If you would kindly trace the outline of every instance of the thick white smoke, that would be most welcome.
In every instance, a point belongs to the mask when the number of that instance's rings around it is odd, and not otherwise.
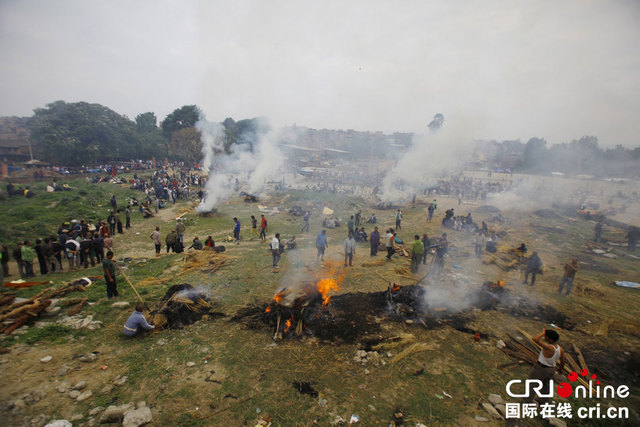
[[[203,146],[203,167],[209,172],[205,188],[206,192],[204,199],[196,209],[196,211],[202,213],[211,211],[220,203],[226,200],[235,193],[235,179],[248,184],[247,191],[258,196],[263,190],[267,180],[277,176],[284,159],[277,145],[279,138],[278,132],[271,131],[265,134],[257,135],[251,135],[253,151],[250,144],[235,144],[230,147],[231,153],[224,152],[224,128],[221,124],[208,122],[202,115],[200,119],[196,124],[196,128],[201,132],[201,139]]]

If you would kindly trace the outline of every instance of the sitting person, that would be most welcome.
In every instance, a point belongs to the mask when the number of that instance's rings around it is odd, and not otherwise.
[[[368,220],[367,219],[367,223],[375,224],[377,223],[377,219],[374,212],[372,214]]]
[[[192,244],[186,249],[190,249],[192,248],[196,250],[200,250],[203,248],[203,244],[202,243],[197,236],[193,239]]]
[[[295,236],[292,236],[292,238],[286,242],[286,248],[290,250],[293,249],[295,249],[297,246],[297,241],[295,240]]]
[[[144,309],[144,304],[138,303],[135,307],[135,311],[130,315],[123,328],[123,334],[130,337],[134,336],[140,332],[144,330],[152,330],[156,327],[153,325],[148,323],[143,313]]]
[[[207,248],[214,249],[215,247],[215,243],[212,237],[213,236],[208,236],[204,243],[204,247]]]
[[[526,254],[527,252],[527,248],[525,244],[526,243],[522,243],[518,248],[515,248],[515,251],[521,252],[522,254]]]

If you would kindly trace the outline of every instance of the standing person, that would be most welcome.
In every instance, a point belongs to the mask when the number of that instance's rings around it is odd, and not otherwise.
[[[234,221],[233,234],[236,244],[239,244],[240,238],[241,225],[240,220],[236,217],[234,217],[233,220]]]
[[[36,253],[38,259],[40,272],[41,275],[44,275],[48,273],[48,271],[45,253],[45,246],[41,239],[37,239],[34,249]]]
[[[257,234],[257,220],[254,215],[251,215],[251,225],[250,240],[253,240],[254,236],[254,234]]]
[[[62,259],[64,251],[64,247],[59,240],[52,236],[50,239],[52,244],[53,255],[57,263],[53,263],[54,267],[58,267],[58,271],[62,271],[63,270],[62,265]]]
[[[134,336],[143,331],[148,330],[153,330],[155,326],[147,322],[147,321],[143,313],[144,309],[144,305],[142,303],[138,303],[135,307],[135,311],[130,316],[127,320],[123,328],[123,334],[130,337]]]
[[[344,266],[347,266],[347,260],[349,266],[353,266],[352,261],[353,263],[353,257],[356,252],[356,244],[355,240],[353,236],[353,231],[349,231],[344,243],[345,255],[345,261]]]
[[[123,234],[123,224],[121,220],[119,212],[121,211],[119,210],[118,210],[115,215],[116,221],[117,231],[119,234]]]
[[[168,254],[170,250],[174,251],[175,246],[177,239],[177,233],[175,229],[170,232],[167,235],[165,239],[166,247],[166,251]]]
[[[35,253],[30,246],[30,243],[27,239],[22,246],[21,251],[21,258],[25,271],[25,277],[34,277],[35,275],[33,269],[33,261],[35,257]]]
[[[385,246],[387,250],[387,254],[386,258],[387,260],[391,260],[391,258],[394,252],[394,248],[393,246],[394,240],[393,229],[388,229],[386,234],[385,237]]]
[[[396,229],[399,231],[401,231],[401,224],[403,217],[403,215],[400,209],[398,209],[396,214],[395,217]]]
[[[7,245],[3,245],[2,248],[1,255],[2,253],[1,262],[3,272],[3,276],[6,277],[10,276],[9,271],[8,265],[9,259],[9,249]]]
[[[411,270],[413,273],[417,273],[419,266],[424,254],[425,250],[424,246],[421,240],[419,234],[414,236],[415,239],[411,247]]]
[[[158,214],[159,210],[159,206],[160,202],[158,197],[157,197],[155,198],[154,198],[153,202],[155,214]]]
[[[270,248],[272,253],[273,261],[273,266],[274,272],[279,268],[278,264],[281,256],[280,245],[280,234],[276,233],[270,244]]]
[[[564,273],[558,289],[558,294],[561,294],[565,284],[567,285],[566,294],[568,296],[571,292],[576,273],[580,268],[578,263],[578,259],[574,257],[571,261],[564,266]]]
[[[475,253],[477,258],[481,258],[482,252],[485,242],[484,235],[482,231],[478,231],[478,232],[475,237],[474,241],[475,245]]]
[[[116,195],[112,195],[110,201],[110,205],[112,206],[112,210],[115,212],[117,209],[117,202],[115,196]]]
[[[265,214],[261,214],[261,222],[260,237],[263,243],[264,242],[266,241],[267,226],[268,228],[267,220],[264,215]]]
[[[354,232],[354,215],[351,215],[349,220],[348,221],[347,225],[348,231],[349,232],[353,234]]]
[[[155,252],[156,256],[160,256],[161,246],[161,240],[160,228],[156,227],[154,231],[149,236],[152,240],[154,244],[155,248]]]
[[[91,260],[92,266],[95,266],[95,261],[90,258],[90,252],[92,245],[91,239],[84,238],[79,241],[80,247],[80,258],[79,262],[85,267],[83,268],[88,268],[89,261]]]
[[[109,251],[113,251],[114,245],[114,243],[112,237],[108,236],[103,239],[103,247]]]
[[[112,251],[108,251],[106,254],[106,259],[104,259],[102,264],[103,268],[103,272],[107,287],[107,295],[108,299],[118,296],[116,277],[116,266],[113,260],[113,255],[114,255]]]
[[[310,216],[310,212],[307,210],[303,216],[304,224],[302,228],[301,232],[309,231],[310,230],[309,221]]]
[[[98,233],[94,233],[93,240],[93,248],[96,258],[97,261],[100,265],[104,259],[105,258],[104,253],[104,237],[100,236]]]
[[[538,251],[533,251],[532,254],[527,263],[523,284],[528,284],[528,277],[530,273],[532,275],[531,280],[531,286],[535,286],[536,277],[542,266],[542,262],[537,252]]]
[[[423,265],[426,265],[427,254],[431,244],[430,240],[427,234],[428,233],[424,233],[422,239],[423,246],[424,248],[424,252],[422,257],[422,261]]]
[[[175,230],[177,234],[177,240],[179,240],[184,246],[184,233],[186,228],[184,224],[182,219],[181,218],[177,220],[179,221],[178,222]]]
[[[428,207],[428,213],[427,222],[431,222],[432,220],[433,214],[435,209],[433,203],[431,203]]]
[[[326,234],[326,229],[323,229],[316,239],[317,257],[317,261],[320,260],[324,263],[324,258],[325,250],[328,246],[328,242]]]
[[[111,236],[115,235],[116,229],[116,219],[113,211],[112,211],[107,218],[107,222],[109,226],[109,235]]]
[[[595,236],[594,237],[594,242],[597,243],[598,243],[601,238],[602,234],[603,226],[602,221],[598,221],[595,226],[594,231]]]
[[[67,240],[65,244],[66,256],[68,260],[70,272],[80,266],[78,254],[80,248],[80,244],[76,240],[71,238]]]
[[[359,227],[361,222],[361,210],[357,210],[359,211],[355,214],[355,227]]]
[[[557,362],[560,362],[559,371],[562,372],[565,362],[565,355],[563,350],[557,343],[560,337],[558,333],[553,330],[544,329],[532,339],[541,349],[536,363],[533,367],[529,375],[529,379],[539,380],[543,382],[543,389],[540,391],[544,394],[549,394],[550,390],[550,381],[553,377],[556,369]]]
[[[23,243],[21,242],[17,242],[16,248],[12,251],[13,258],[15,259],[18,266],[19,274],[21,279],[25,279],[25,272],[23,263],[22,258],[22,249]]]
[[[126,221],[125,228],[128,230],[131,226],[131,210],[127,207],[124,212]]]
[[[436,249],[436,253],[434,263],[435,261],[435,272],[438,276],[443,272],[444,268],[444,258],[447,252],[447,246],[444,241],[441,240],[440,243]]]
[[[370,256],[376,256],[380,242],[380,234],[378,230],[378,227],[374,227],[374,229],[371,234],[370,237],[370,245],[371,249]]]

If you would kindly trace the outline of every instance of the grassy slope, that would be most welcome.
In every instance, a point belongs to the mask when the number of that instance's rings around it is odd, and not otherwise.
[[[320,344],[314,340],[281,342],[275,345],[268,334],[247,329],[223,319],[204,321],[185,330],[159,332],[148,338],[130,340],[120,337],[120,330],[130,311],[114,309],[104,298],[104,282],[98,282],[84,294],[96,304],[83,310],[106,325],[98,331],[70,331],[60,327],[32,328],[23,336],[2,340],[3,347],[15,342],[31,344],[27,352],[9,362],[0,377],[5,384],[18,372],[22,381],[0,391],[2,401],[40,386],[52,390],[59,378],[54,374],[63,363],[81,369],[66,376],[65,381],[86,379],[95,396],[74,406],[65,398],[46,399],[28,409],[34,414],[41,412],[68,419],[73,413],[86,413],[92,406],[140,400],[152,403],[158,412],[153,421],[160,425],[236,425],[268,415],[279,425],[329,423],[337,414],[348,420],[351,413],[359,414],[366,425],[387,425],[395,409],[402,409],[409,421],[431,424],[469,423],[473,415],[484,415],[476,406],[490,391],[504,395],[504,386],[509,379],[525,377],[528,369],[520,368],[503,374],[495,366],[511,361],[493,346],[474,343],[471,336],[448,328],[432,330],[398,324],[382,319],[385,337],[408,331],[419,340],[433,344],[438,349],[408,356],[397,364],[373,367],[353,363],[356,346]],[[176,277],[181,255],[167,255],[154,260],[148,233],[159,224],[164,235],[174,223],[169,220],[181,205],[157,218],[145,221],[134,215],[132,232],[116,237],[116,256],[139,256],[125,271],[135,284],[148,277],[160,277],[167,284],[139,286],[139,290],[147,301],[159,300],[169,284],[185,282],[210,286],[218,302],[217,309],[231,315],[247,304],[269,301],[285,273],[313,262],[315,255],[313,244],[320,216],[313,216],[311,233],[299,238],[301,255],[295,263],[285,257],[282,274],[270,273],[270,254],[265,244],[244,241],[240,246],[228,245],[228,254],[235,257],[234,264],[211,275],[194,272]],[[595,321],[604,317],[627,319],[637,316],[638,292],[609,285],[613,275],[582,272],[603,295],[597,300],[577,292],[572,299],[557,298],[554,293],[562,262],[582,249],[585,238],[591,235],[592,224],[557,220],[557,225],[567,229],[567,238],[530,233],[528,225],[540,220],[532,215],[512,222],[507,244],[538,240],[543,259],[549,268],[534,290],[519,288],[520,276],[501,272],[494,267],[477,264],[474,268],[487,276],[506,277],[512,291],[549,303],[573,317]],[[187,214],[187,240],[195,234],[221,237],[230,234],[232,216],[239,216],[247,228],[249,215],[257,214],[256,205],[236,200],[222,206],[219,215],[205,218]],[[363,267],[359,264],[369,260],[368,248],[360,247],[355,267],[346,271],[341,291],[375,291],[387,287],[381,277],[396,279],[395,268],[407,266],[403,258],[378,267]],[[31,211],[65,197],[90,214],[89,197],[94,197],[94,204],[107,204],[110,193],[124,196],[128,190],[109,184],[85,186],[78,182],[88,196],[60,193],[18,202],[7,211],[11,222],[17,221],[29,202]],[[476,313],[475,327],[500,336],[517,325],[534,333],[544,325],[534,319],[514,319],[500,312]],[[422,207],[406,211],[403,239],[425,231],[437,236],[441,231],[437,222],[425,225]],[[283,214],[269,216],[270,232],[280,231],[286,238],[300,229],[302,219]],[[276,194],[263,202],[269,206],[304,205],[312,195],[302,192]],[[357,201],[341,196],[328,195],[325,199],[342,219],[354,211]],[[329,403],[323,408],[315,399],[298,393],[291,385],[292,381],[309,381]],[[636,350],[638,340],[616,335],[600,344],[615,351]],[[344,227],[329,231],[330,245],[328,257],[340,261]],[[128,382],[104,397],[97,391],[118,373],[130,376]],[[635,263],[623,259],[615,261],[597,258],[625,272],[624,278],[633,280]],[[458,253],[473,251],[464,233],[449,232]],[[70,357],[91,351],[102,352],[98,363],[81,365]],[[579,330],[562,333],[572,341],[597,345]],[[393,225],[393,211],[377,211],[381,229]],[[120,278],[121,299],[135,303],[135,295]],[[67,272],[52,277],[57,285],[80,275]],[[55,225],[61,221],[60,211],[52,209],[45,218]],[[47,365],[39,365],[38,358],[51,353],[55,360]],[[17,291],[20,296],[29,296],[40,289],[33,288]],[[464,271],[469,281],[478,280],[473,271]],[[80,274],[99,275],[98,268]],[[444,390],[454,397],[438,399]],[[443,212],[449,202],[443,199],[439,205]],[[186,367],[188,361],[197,362],[194,368]],[[97,369],[102,364],[110,366],[106,371]],[[410,280],[399,278],[399,283],[410,284]],[[365,217],[370,210],[361,203]],[[448,264],[459,262],[454,254]],[[574,313],[577,302],[581,313]]]

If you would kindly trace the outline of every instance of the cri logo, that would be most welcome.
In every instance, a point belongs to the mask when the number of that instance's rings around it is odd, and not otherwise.
[[[579,380],[580,376],[583,377],[589,382],[583,380],[583,384],[587,383],[587,386],[583,385],[572,386],[569,382],[562,382],[556,388],[557,395],[563,398],[567,398],[573,394],[575,398],[615,398],[613,397],[625,398],[629,396],[629,388],[625,385],[621,385],[616,388],[610,385],[601,388],[596,374],[590,374],[586,369],[582,369],[579,374],[573,371],[568,374],[568,380],[573,383]],[[513,384],[517,384],[523,381],[516,379],[508,382],[506,388],[507,394],[512,397],[521,398],[526,398],[530,397],[530,391],[534,393],[541,398],[553,398],[553,380],[550,380],[551,388],[545,394],[545,385],[541,380],[533,379],[528,379],[524,381],[525,389],[523,393],[512,392],[511,388]]]
[[[573,387],[570,383],[566,382],[562,382],[557,386],[556,390],[558,395],[563,398],[567,398],[571,395],[573,391]],[[579,376],[574,370],[568,374],[569,381],[574,382],[578,380]],[[579,374],[583,377],[588,377],[589,373],[586,369],[582,369]],[[598,375],[592,373],[591,378],[592,380],[596,380]],[[597,379],[596,384],[598,385],[601,383]]]

